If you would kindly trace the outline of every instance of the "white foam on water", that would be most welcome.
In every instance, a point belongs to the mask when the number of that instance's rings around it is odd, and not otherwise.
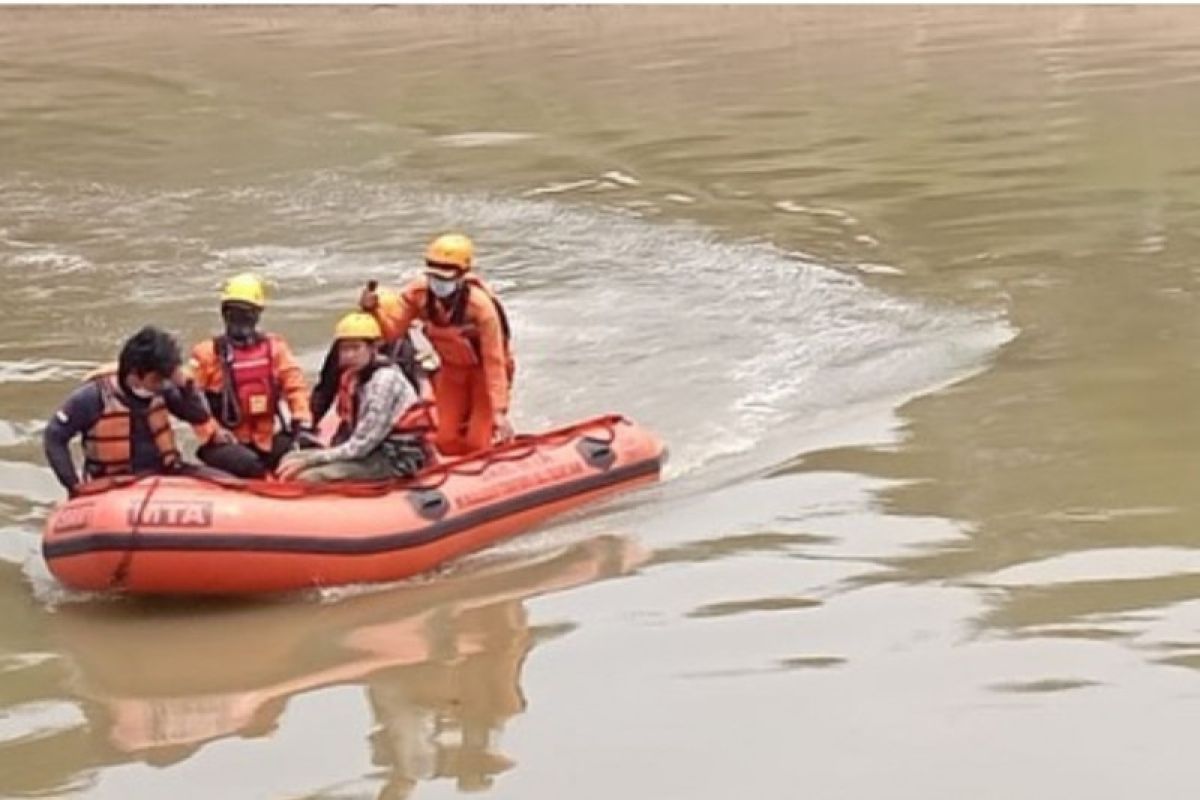
[[[10,360],[0,359],[0,384],[9,384],[13,383],[30,384],[71,380],[78,380],[97,367],[97,362],[66,359],[24,359]]]
[[[667,476],[696,491],[729,482],[731,475],[752,476],[843,433],[848,442],[862,429],[893,431],[895,409],[909,399],[975,373],[1016,333],[1001,314],[933,305],[878,291],[854,276],[759,240],[732,240],[694,223],[643,219],[630,212],[541,197],[455,192],[381,179],[335,172],[279,177],[267,183],[148,194],[103,185],[16,187],[13,203],[36,216],[62,214],[78,226],[71,248],[100,272],[136,277],[138,304],[192,298],[208,303],[227,274],[249,268],[269,278],[276,314],[287,314],[288,324],[325,325],[352,304],[363,281],[373,278],[392,286],[419,268],[424,245],[435,232],[460,229],[477,239],[479,271],[502,291],[512,321],[518,365],[513,414],[520,428],[533,430],[600,413],[621,412],[659,432],[671,448]],[[0,384],[79,377],[92,363],[42,360],[0,362]],[[94,300],[121,309],[132,298],[114,283],[111,298]],[[603,177],[622,185],[635,180],[615,171]],[[6,232],[23,242],[24,228]],[[13,267],[13,252],[0,258]]]
[[[87,721],[77,704],[63,700],[49,700],[45,701],[32,701],[6,707],[4,715],[0,716],[0,744],[11,744],[59,735],[75,729],[82,729],[87,725]]]
[[[447,147],[462,148],[474,148],[506,145],[538,138],[538,134],[526,132],[494,131],[477,131],[443,135],[433,138],[436,142]]]
[[[88,259],[76,253],[41,248],[12,254],[4,261],[11,267],[22,270],[36,270],[42,273],[48,273],[61,275],[66,274],[84,272],[95,266]]]

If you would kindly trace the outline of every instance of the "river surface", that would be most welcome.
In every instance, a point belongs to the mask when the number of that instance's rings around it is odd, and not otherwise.
[[[1200,10],[1185,8],[608,8],[0,9],[0,794],[6,797],[335,798],[837,798],[1190,797],[1200,789],[1194,737],[1200,706],[1200,176]],[[400,585],[341,589],[253,602],[145,602],[78,595],[56,585],[39,556],[40,525],[62,494],[41,459],[40,429],[58,401],[144,321],[164,323],[189,343],[214,332],[221,279],[252,268],[272,282],[266,325],[288,337],[310,369],[317,367],[334,322],[369,278],[393,284],[419,267],[423,243],[448,228],[476,238],[481,270],[508,299],[519,362],[515,420],[525,431],[614,410],[659,430],[672,450],[664,482]]]

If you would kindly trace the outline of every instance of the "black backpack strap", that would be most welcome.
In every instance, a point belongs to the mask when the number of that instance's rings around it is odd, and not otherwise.
[[[504,307],[497,296],[489,292],[489,296],[498,314],[503,338],[506,345],[511,342],[511,329],[507,313]]]
[[[475,278],[464,282],[463,291],[463,302],[461,312],[456,307],[456,313],[462,314],[455,324],[460,324],[465,317],[466,305],[466,296],[469,289],[473,285],[483,292],[491,302],[497,313],[504,343],[508,345],[511,341],[511,329],[507,313],[497,295],[485,287],[479,279]]]
[[[450,323],[456,326],[462,326],[466,320],[466,314],[471,286],[470,281],[464,281],[459,292],[455,299],[455,303],[450,313]]]
[[[333,406],[338,392],[340,372],[337,343],[336,339],[329,347],[320,371],[319,379],[310,394],[310,405],[313,416],[314,425],[320,422]]]
[[[227,337],[221,335],[213,338],[212,343],[222,374],[222,389],[217,398],[217,406],[210,409],[215,417],[224,427],[232,429],[241,424],[241,410],[237,395],[237,391],[232,368],[232,352]],[[210,395],[209,399],[211,407],[214,398]]]
[[[435,317],[437,306],[437,299],[427,284],[425,295],[425,319],[431,322]]]

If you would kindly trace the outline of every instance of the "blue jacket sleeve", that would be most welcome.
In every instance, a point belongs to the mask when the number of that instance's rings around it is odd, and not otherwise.
[[[50,419],[43,435],[43,444],[46,460],[58,481],[69,491],[74,489],[80,482],[69,447],[71,440],[93,426],[99,418],[102,410],[102,401],[98,388],[90,383],[76,389]]]
[[[210,412],[206,400],[193,382],[189,381],[185,386],[178,386],[174,384],[167,384],[163,396],[169,412],[176,417],[194,425],[205,422],[210,418]]]

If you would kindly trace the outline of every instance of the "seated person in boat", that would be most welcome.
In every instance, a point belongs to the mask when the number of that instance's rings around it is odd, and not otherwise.
[[[491,289],[472,271],[474,248],[470,238],[460,234],[446,234],[438,237],[426,248],[424,273],[398,292],[377,292],[370,286],[360,295],[360,309],[376,316],[389,342],[403,336],[414,321],[424,322],[424,331],[437,353],[441,366],[433,379],[438,424],[436,436],[437,450],[446,455],[465,455],[511,439],[514,433],[508,417],[510,391],[514,370],[509,327],[504,309]]]
[[[427,411],[425,436],[435,431],[434,421],[432,380],[440,366],[436,352],[418,328],[412,327],[408,334],[378,347],[376,351],[398,366],[421,400],[422,405]],[[338,345],[336,339],[329,348],[309,400],[313,420],[319,425],[321,421],[336,402],[342,370],[339,363]]]
[[[396,364],[380,355],[382,332],[377,321],[369,314],[354,312],[341,319],[335,329],[340,374],[336,403],[341,423],[332,447],[290,452],[281,461],[277,473],[279,479],[312,482],[342,481],[379,481],[412,475],[424,465],[426,456],[417,428],[425,418],[415,391]]]
[[[225,334],[203,341],[193,348],[189,368],[207,400],[213,420],[195,428],[202,445],[196,455],[208,465],[243,478],[262,478],[299,439],[303,441],[312,435],[312,421],[305,378],[286,341],[278,335],[258,330],[258,322],[266,303],[263,282],[253,274],[242,274],[229,279],[222,292],[220,308]],[[290,419],[284,420],[280,402],[286,403]]]
[[[59,482],[73,495],[80,482],[69,446],[76,434],[82,437],[85,479],[134,474],[176,472],[183,466],[170,423],[171,414],[194,425],[202,425],[211,418],[203,398],[182,372],[179,344],[168,333],[148,325],[127,340],[120,351],[118,363],[97,369],[67,399],[50,420],[42,437],[46,459]]]

